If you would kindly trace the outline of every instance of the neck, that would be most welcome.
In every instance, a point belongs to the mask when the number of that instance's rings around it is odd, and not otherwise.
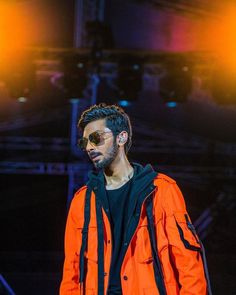
[[[132,178],[133,174],[133,168],[129,162],[126,156],[119,159],[118,159],[112,163],[109,167],[104,170],[104,174],[106,181],[106,189],[115,189],[120,187],[123,185]]]

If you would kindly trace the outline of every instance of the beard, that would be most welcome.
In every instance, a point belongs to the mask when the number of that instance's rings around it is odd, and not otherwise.
[[[108,167],[109,167],[116,157],[117,156],[119,147],[118,146],[114,140],[112,147],[106,152],[107,155],[101,160],[94,163],[95,167],[98,169],[104,169]]]

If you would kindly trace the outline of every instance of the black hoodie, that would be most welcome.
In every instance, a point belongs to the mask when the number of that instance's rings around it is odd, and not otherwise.
[[[131,198],[133,201],[131,202],[132,206],[128,211],[129,213],[128,219],[130,219],[135,212],[134,212],[138,205],[142,205],[142,203],[147,194],[150,193],[150,189],[152,190],[154,189],[153,182],[154,178],[157,176],[157,172],[155,172],[150,164],[149,164],[144,167],[137,163],[131,163],[134,169],[134,174],[132,180]],[[100,201],[103,207],[109,218],[110,218],[109,210],[109,206],[106,195],[105,183],[105,179],[104,174],[102,169],[98,171],[91,171],[89,174],[89,180],[87,186],[91,188],[94,192],[96,196]]]

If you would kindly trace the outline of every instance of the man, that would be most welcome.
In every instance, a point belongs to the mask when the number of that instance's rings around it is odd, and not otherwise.
[[[143,294],[148,295],[205,295],[211,293],[206,269],[203,248],[192,225],[186,209],[183,197],[175,181],[164,174],[155,172],[150,165],[143,167],[138,164],[129,162],[127,154],[131,145],[132,131],[128,115],[119,106],[99,104],[93,106],[82,114],[78,125],[84,135],[79,141],[79,146],[86,152],[96,168],[96,172],[90,172],[88,184],[78,191],[72,201],[68,216],[65,237],[65,257],[63,277],[60,289],[60,295],[93,295],[139,295]]]

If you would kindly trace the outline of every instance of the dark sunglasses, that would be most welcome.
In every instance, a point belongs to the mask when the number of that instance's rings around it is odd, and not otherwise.
[[[97,146],[103,143],[105,139],[103,135],[106,133],[110,133],[113,131],[96,131],[90,134],[89,134],[88,138],[83,137],[79,139],[78,144],[79,147],[84,151],[86,148],[89,140],[93,145]]]

